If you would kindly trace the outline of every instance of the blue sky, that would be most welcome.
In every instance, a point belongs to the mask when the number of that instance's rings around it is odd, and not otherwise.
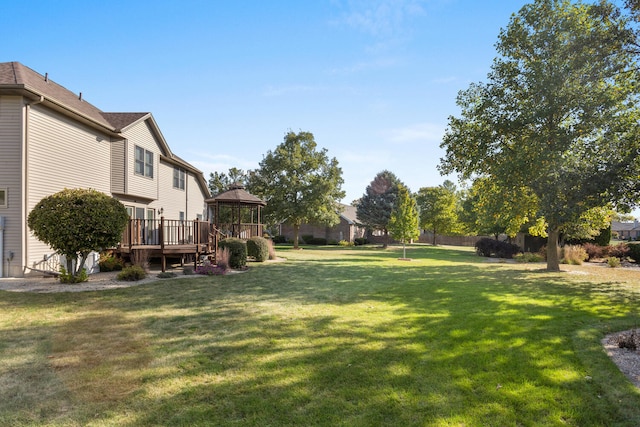
[[[456,94],[473,82],[484,81],[496,52],[494,46],[500,30],[527,0],[342,0],[132,1],[26,1],[4,3],[0,23],[0,62],[18,61],[73,91],[102,110],[114,112],[152,112],[173,152],[203,171],[207,180],[211,171],[225,172],[231,167],[254,169],[267,151],[276,148],[288,130],[313,132],[319,147],[328,149],[328,156],[337,158],[343,170],[347,203],[361,196],[376,174],[385,169],[392,171],[414,191],[444,182],[436,167],[443,152],[439,146],[449,115],[457,115]]]

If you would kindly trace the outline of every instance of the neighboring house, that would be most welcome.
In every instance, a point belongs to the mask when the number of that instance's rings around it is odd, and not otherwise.
[[[355,207],[348,205],[342,205],[342,211],[340,214],[340,222],[336,225],[330,227],[322,224],[301,224],[299,231],[299,236],[310,235],[317,238],[324,238],[329,242],[338,242],[342,240],[352,242],[357,238],[365,237],[365,228],[357,222],[356,211]],[[286,239],[292,240],[294,236],[293,227],[285,222],[280,226],[280,234],[288,238]]]
[[[116,197],[124,204],[132,218],[153,219],[163,216],[170,219],[206,219],[206,199],[210,196],[203,173],[172,153],[151,113],[106,113],[82,99],[82,94],[75,94],[42,75],[17,62],[0,63],[0,256],[0,277],[14,277],[23,275],[53,253],[52,249],[35,238],[27,227],[27,215],[42,198],[66,188],[91,188]]]
[[[611,225],[612,234],[617,234],[617,237],[622,240],[640,240],[640,223],[637,219],[633,222],[624,222],[612,221],[612,227]]]

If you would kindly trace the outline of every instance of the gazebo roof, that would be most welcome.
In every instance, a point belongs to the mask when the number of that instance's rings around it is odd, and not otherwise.
[[[266,206],[266,202],[259,198],[247,192],[241,184],[233,184],[229,190],[225,191],[210,199],[205,200],[207,203],[228,204],[259,205]]]

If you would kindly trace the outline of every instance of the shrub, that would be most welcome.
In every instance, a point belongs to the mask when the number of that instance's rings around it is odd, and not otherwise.
[[[276,235],[278,236],[274,236],[273,239],[272,238],[274,244],[280,244],[287,243],[287,239],[286,236],[282,235]]]
[[[494,256],[500,258],[513,258],[513,256],[521,251],[517,245],[510,243],[489,238],[482,238],[475,244],[476,251],[479,256],[491,257]]]
[[[627,256],[628,256],[637,263],[640,263],[640,244],[629,244],[627,245],[628,249],[628,253]]]
[[[258,262],[263,262],[269,258],[269,245],[268,240],[259,236],[255,236],[246,241],[247,249],[247,255],[252,257]]]
[[[204,264],[200,266],[196,267],[195,273],[197,274],[213,276],[211,275],[223,275],[226,273],[226,269],[222,268],[219,266],[208,263],[209,264]]]
[[[123,269],[117,276],[117,280],[126,281],[136,281],[144,279],[148,275],[144,268],[138,265],[133,265]]]
[[[310,243],[314,238],[314,236],[312,235],[300,235],[299,237],[303,242],[307,244],[312,244]]]
[[[562,254],[562,262],[567,264],[576,265],[581,265],[584,261],[588,259],[588,255],[586,251],[582,246],[578,245],[567,245],[563,247]]]
[[[338,242],[338,245],[341,246],[345,247],[354,246],[354,244],[355,243],[344,240],[342,240]]]
[[[76,275],[71,274],[67,272],[65,268],[61,266],[60,269],[60,274],[59,279],[61,283],[70,284],[83,282],[88,281],[88,276],[87,272],[85,268],[80,269]]]
[[[220,241],[219,246],[221,249],[228,248],[230,256],[229,257],[229,267],[235,269],[242,268],[246,266],[247,256],[247,245],[245,241],[237,238],[228,238]]]
[[[615,257],[621,260],[622,260],[627,257],[627,256],[629,252],[629,248],[628,244],[620,243],[622,244],[615,245],[611,245],[607,247],[607,254],[611,257]]]
[[[527,253],[518,254],[514,256],[514,259],[519,262],[527,263],[540,262],[544,261],[544,257],[541,254],[537,253],[531,253],[527,252]]]
[[[327,239],[326,238],[316,237],[308,237],[304,239],[305,243],[309,245],[327,245],[328,243]]]
[[[99,261],[99,267],[101,272],[121,271],[124,267],[124,261],[120,258],[112,254],[101,254]]]
[[[590,243],[586,243],[582,245],[587,255],[587,262],[595,259],[599,259],[603,258],[606,254],[606,248],[602,246],[596,244]]]
[[[183,269],[183,274],[186,275],[192,275],[194,274],[194,270],[192,266],[184,266]]]
[[[162,279],[165,278],[172,278],[177,277],[177,274],[173,272],[162,272],[158,274],[157,277]]]
[[[607,258],[607,263],[609,266],[610,267],[615,268],[620,266],[621,264],[621,262],[619,258],[612,256],[611,256]]]
[[[354,240],[354,244],[357,246],[364,245],[369,243],[368,239],[364,238],[365,237],[361,237],[359,238],[355,238]]]

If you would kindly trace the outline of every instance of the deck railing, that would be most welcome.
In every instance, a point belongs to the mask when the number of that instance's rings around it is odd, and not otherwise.
[[[163,218],[157,220],[139,219],[130,219],[121,239],[120,247],[145,246],[158,246],[189,245],[193,244],[198,245],[209,243],[212,226],[209,222],[197,220],[170,220]]]

